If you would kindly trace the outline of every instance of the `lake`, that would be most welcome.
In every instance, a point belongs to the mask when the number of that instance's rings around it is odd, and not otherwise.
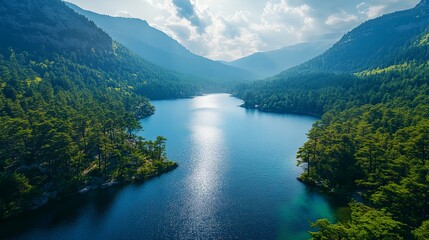
[[[303,170],[296,166],[296,151],[306,140],[306,134],[317,119],[307,116],[264,113],[239,107],[242,101],[227,94],[213,94],[190,99],[168,100],[153,102],[157,109],[155,115],[141,121],[144,129],[140,134],[147,139],[155,139],[159,134],[167,138],[167,156],[180,164],[178,169],[144,183],[115,187],[69,198],[53,203],[38,210],[1,224],[0,238],[21,239],[173,239],[308,239],[309,223],[323,217],[334,221],[334,210],[338,203],[334,199],[312,190],[296,180]]]

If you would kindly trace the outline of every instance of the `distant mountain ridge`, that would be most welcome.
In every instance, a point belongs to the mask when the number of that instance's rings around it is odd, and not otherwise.
[[[236,67],[248,70],[248,71],[252,72],[260,78],[269,77],[296,66],[305,62],[321,54],[334,44],[330,41],[321,41],[323,42],[302,43],[267,52],[259,52],[233,61],[226,64]]]
[[[161,66],[178,72],[190,74],[202,78],[220,81],[249,80],[256,78],[246,70],[236,68],[214,61],[205,58],[194,54],[164,33],[148,25],[146,21],[139,19],[116,17],[98,14],[90,11],[85,10],[71,3],[66,3],[69,7],[93,21],[113,38],[142,57],[146,60]]]
[[[415,39],[422,33],[429,28],[429,0],[423,0],[414,8],[384,15],[375,19],[369,20],[351,31],[345,35],[327,51],[321,55],[297,67],[294,71],[310,70],[317,71],[344,72],[357,72],[377,67],[389,66],[402,61],[407,57],[406,48],[412,44],[409,39]]]

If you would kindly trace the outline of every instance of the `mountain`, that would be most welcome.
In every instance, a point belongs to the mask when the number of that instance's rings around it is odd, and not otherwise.
[[[193,79],[157,66],[140,58],[116,42],[106,33],[85,17],[68,8],[63,2],[55,0],[44,0],[39,2],[23,1],[15,3],[9,0],[3,0],[0,9],[0,30],[3,36],[0,41],[2,53],[8,54],[8,46],[16,50],[22,50],[32,52],[40,52],[40,55],[53,55],[53,53],[66,54],[73,52],[83,59],[87,65],[104,72],[108,75],[116,75],[119,79],[126,78],[125,82],[132,83],[136,92],[140,92],[151,98],[189,97],[200,92],[195,88],[196,84],[190,89],[189,84]],[[107,63],[118,68],[114,71]],[[125,78],[125,75],[132,75],[136,77]],[[173,91],[167,89],[178,88]]]
[[[84,10],[73,4],[67,3],[68,6],[93,21],[113,38],[148,61],[152,62],[163,67],[179,72],[193,75],[201,78],[225,82],[243,80],[250,80],[255,78],[252,74],[242,69],[235,68],[194,54],[164,33],[148,25],[147,21],[131,18],[113,17]]]
[[[298,71],[311,69],[317,71],[356,72],[372,68],[379,67],[388,66],[404,60],[407,56],[404,47],[423,32],[428,29],[429,21],[429,3],[425,0],[412,9],[392,13],[368,21],[362,24],[345,35],[330,49],[320,56],[315,58],[307,63],[302,65],[297,69]]]
[[[298,44],[273,51],[255,53],[249,56],[235,60],[226,64],[239,68],[245,69],[253,73],[260,78],[263,78],[274,75],[303,63],[321,54],[333,45],[328,41],[323,42],[305,43]]]
[[[93,188],[108,182],[119,182],[155,176],[174,168],[176,164],[165,159],[165,139],[161,137],[154,142],[145,140],[136,136],[136,131],[142,128],[137,120],[150,115],[156,111],[147,99],[190,97],[200,93],[201,86],[193,80],[145,61],[118,43],[86,18],[72,10],[59,0],[1,0],[0,9],[0,203],[0,219],[16,215],[24,210],[39,207],[49,200],[67,196],[87,187]]]
[[[23,48],[35,48],[62,49],[66,50],[79,48],[87,50],[93,48],[101,51],[110,49],[112,44],[111,38],[104,32],[98,30],[94,23],[90,22],[79,16],[75,15],[68,9],[63,7],[63,3],[59,1],[51,1],[48,3],[53,5],[49,7],[46,6],[47,2],[43,1],[31,4],[27,1],[20,1],[12,4],[12,1],[6,0],[2,0],[0,7],[0,36],[1,34],[0,43],[3,46],[11,46]],[[65,18],[65,16],[70,16],[70,18]],[[35,8],[30,10],[33,6]],[[57,11],[52,10],[57,9]]]

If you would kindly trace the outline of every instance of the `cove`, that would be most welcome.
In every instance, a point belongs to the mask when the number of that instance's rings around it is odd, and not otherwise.
[[[335,220],[334,212],[338,203],[327,196],[312,190],[296,180],[302,171],[296,164],[296,151],[306,140],[306,134],[316,119],[308,116],[264,113],[239,107],[242,101],[227,94],[213,94],[189,99],[154,101],[156,109],[155,115],[141,121],[144,129],[140,134],[147,139],[154,139],[160,135],[167,138],[167,156],[180,164],[178,169],[144,183],[119,186],[104,190],[96,191],[55,202],[34,212],[1,223],[0,238],[13,239],[274,239],[308,239],[309,221],[314,221],[320,218]]]

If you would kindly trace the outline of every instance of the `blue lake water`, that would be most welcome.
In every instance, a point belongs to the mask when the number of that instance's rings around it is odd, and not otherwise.
[[[7,221],[0,226],[3,237],[14,239],[186,239],[308,239],[309,222],[321,218],[334,219],[335,201],[319,193],[308,188],[296,179],[303,170],[296,166],[296,151],[306,140],[306,134],[316,119],[312,117],[304,116],[263,113],[238,107],[242,101],[225,94],[213,94],[190,99],[170,100],[153,102],[157,110],[155,115],[141,121],[145,130],[140,134],[147,139],[155,139],[159,134],[167,138],[167,156],[180,164],[178,169],[144,183],[116,187],[73,197],[57,202],[24,216]]]

